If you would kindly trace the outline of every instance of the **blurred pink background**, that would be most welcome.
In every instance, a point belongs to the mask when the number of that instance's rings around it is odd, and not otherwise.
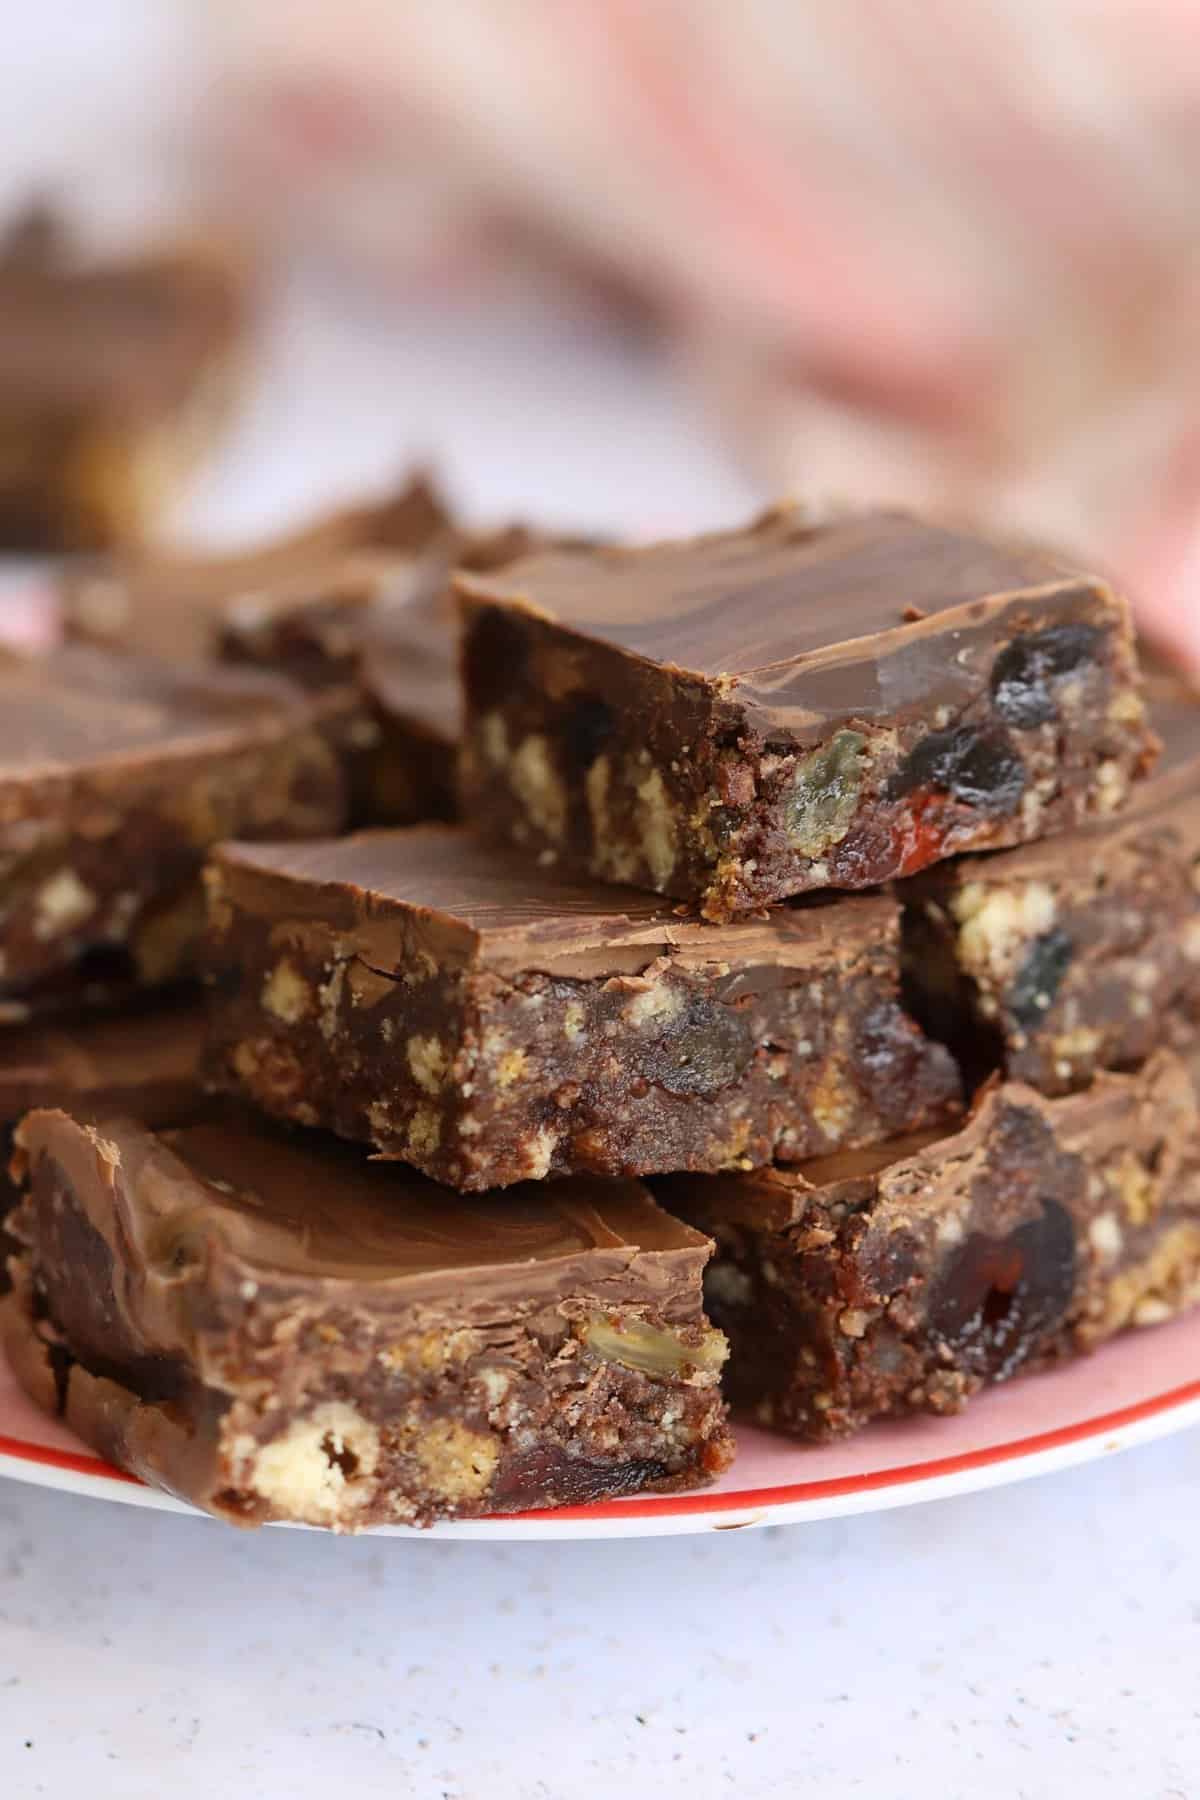
[[[531,330],[619,342],[684,385],[749,491],[797,494],[819,509],[867,500],[927,506],[1061,543],[1104,565],[1135,591],[1146,622],[1200,662],[1199,212],[1194,180],[1200,137],[1200,9],[1181,0],[1010,0],[1004,8],[963,8],[944,0],[658,0],[340,0],[222,0],[174,8],[101,0],[78,12],[57,0],[18,29],[35,91],[19,99],[34,135],[6,126],[28,170],[85,197],[93,216],[128,227],[202,204],[279,267],[316,269],[394,318],[525,319]],[[62,142],[46,131],[36,96],[72,90],[87,93]],[[633,531],[675,524],[650,491],[642,517],[612,496]],[[513,398],[508,455],[520,459],[528,409]],[[0,198],[21,186],[0,143]]]

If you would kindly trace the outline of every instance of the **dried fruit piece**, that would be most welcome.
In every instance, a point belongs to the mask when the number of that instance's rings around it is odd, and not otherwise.
[[[688,995],[682,1014],[673,1014],[668,1032],[647,1043],[632,1039],[627,1048],[639,1075],[670,1093],[683,1095],[713,1093],[739,1079],[749,1067],[755,1055],[755,1041],[748,1019],[735,1009],[699,995]]]
[[[1024,765],[1006,732],[966,725],[930,734],[917,743],[887,789],[889,799],[898,799],[923,788],[947,793],[960,802],[983,813],[1000,816],[1015,811],[1024,792],[1027,778]]]
[[[897,1132],[904,1130],[915,1109],[914,1098],[930,1078],[930,1046],[919,1029],[894,999],[880,999],[859,1018],[854,1034],[850,1069],[863,1091],[870,1094],[883,1119]],[[937,1050],[939,1078],[949,1084],[957,1078],[950,1053],[939,1045]]]
[[[517,622],[498,612],[490,615],[463,648],[464,681],[469,681],[473,694],[482,697],[485,705],[489,709],[502,703],[511,686],[521,679],[530,656],[531,648],[526,634]]]
[[[1075,1284],[1075,1231],[1070,1216],[1059,1203],[1046,1199],[1039,1214],[1001,1240],[978,1232],[970,1235],[941,1278],[928,1309],[928,1324],[953,1350],[956,1360],[979,1376],[996,1381],[1010,1377],[1061,1324],[1073,1296]]]
[[[574,770],[585,772],[602,753],[614,731],[615,717],[612,707],[597,695],[584,695],[573,703],[564,726],[564,747],[569,766]]]
[[[1084,623],[1067,623],[1018,637],[997,656],[991,676],[992,705],[999,716],[1008,724],[1023,730],[1050,722],[1057,716],[1058,706],[1053,684],[1100,656],[1103,635],[1097,626]]]
[[[1008,1010],[1023,1029],[1035,1029],[1053,1004],[1073,957],[1074,945],[1068,934],[1060,927],[1056,927],[1035,939],[1012,985],[1008,1000]]]
[[[865,757],[866,737],[861,733],[845,729],[828,742],[802,759],[795,769],[793,790],[784,801],[784,822],[790,841],[805,855],[816,858],[845,837],[853,821],[866,768]]]

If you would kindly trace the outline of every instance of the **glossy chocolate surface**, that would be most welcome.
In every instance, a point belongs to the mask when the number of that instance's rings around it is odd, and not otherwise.
[[[589,1179],[529,1184],[497,1196],[465,1200],[400,1167],[370,1163],[362,1152],[311,1135],[296,1139],[244,1122],[201,1124],[155,1135],[124,1118],[84,1128],[59,1111],[30,1113],[20,1131],[20,1142],[31,1163],[48,1154],[61,1163],[103,1234],[120,1242],[141,1294],[142,1329],[160,1343],[182,1340],[221,1296],[236,1301],[246,1280],[276,1283],[328,1297],[330,1288],[354,1289],[372,1306],[445,1298],[456,1314],[512,1296],[525,1301],[593,1281],[607,1294],[664,1298],[693,1279],[709,1252],[705,1238],[659,1209],[639,1183]],[[190,1316],[188,1295],[194,1292],[202,1313]]]
[[[291,684],[264,673],[174,666],[158,659],[112,654],[90,646],[70,645],[42,658],[9,657],[0,662],[0,782],[29,780],[104,765],[119,765],[179,751],[198,752],[222,749],[244,737],[252,742],[303,720],[310,706]]]
[[[360,832],[347,838],[285,845],[226,845],[216,855],[240,910],[288,920],[321,919],[334,930],[350,932],[371,961],[371,948],[397,964],[423,947],[442,960],[468,961],[499,969],[547,969],[568,959],[573,973],[588,976],[627,969],[630,950],[645,964],[667,948],[711,960],[730,958],[758,963],[810,961],[818,948],[850,958],[864,944],[886,935],[891,904],[878,896],[852,896],[833,904],[818,899],[778,908],[768,916],[720,926],[677,915],[668,902],[637,890],[560,876],[518,852],[489,848],[454,826],[426,825],[399,831]]]
[[[448,748],[456,746],[461,730],[461,690],[458,672],[457,616],[447,588],[448,572],[429,584],[407,605],[392,603],[386,598],[369,613],[361,646],[360,681],[365,692],[382,720],[399,720],[445,742]]]
[[[780,508],[747,530],[636,549],[542,554],[507,566],[499,576],[462,576],[459,585],[472,599],[522,605],[587,638],[596,637],[638,656],[720,685],[725,696],[782,725],[800,725],[816,711],[874,718],[968,691],[955,662],[955,649],[967,648],[1014,596],[1049,586],[1080,588],[1082,600],[1094,585],[1045,553],[1003,546],[887,512],[822,526],[809,525],[798,510]]]
[[[135,1011],[118,1017],[88,1019],[65,1026],[15,1030],[0,1034],[0,1121],[14,1121],[31,1108],[86,1103],[90,1111],[126,1112],[151,1125],[177,1123],[204,1103],[197,1082],[197,1069],[204,1036],[204,1008],[190,1002],[160,1009]]]

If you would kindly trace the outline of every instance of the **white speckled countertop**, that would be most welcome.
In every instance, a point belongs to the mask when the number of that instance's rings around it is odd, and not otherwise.
[[[331,1793],[443,1800],[612,1800],[623,1792],[662,1800],[863,1795],[890,1800],[1039,1800],[1071,1791],[1095,1800],[1192,1800],[1200,1782],[1200,1568],[1195,1527],[1200,1438],[1194,1433],[1036,1484],[836,1523],[676,1540],[503,1546],[333,1539],[275,1530],[247,1536],[204,1522],[0,1484],[0,1786],[14,1800],[102,1791],[127,1800],[327,1800]]]

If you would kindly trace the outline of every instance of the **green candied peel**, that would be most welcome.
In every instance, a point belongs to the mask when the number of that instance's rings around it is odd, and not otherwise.
[[[616,1362],[635,1371],[658,1377],[679,1376],[690,1368],[704,1374],[716,1375],[724,1364],[728,1348],[724,1334],[709,1327],[698,1344],[685,1344],[673,1333],[637,1322],[617,1326],[604,1316],[593,1316],[580,1324],[579,1336],[595,1354],[605,1360]]]
[[[866,739],[863,733],[845,729],[797,763],[793,786],[783,803],[784,824],[791,842],[806,856],[819,858],[825,850],[845,837],[852,823],[866,770],[865,759]]]

